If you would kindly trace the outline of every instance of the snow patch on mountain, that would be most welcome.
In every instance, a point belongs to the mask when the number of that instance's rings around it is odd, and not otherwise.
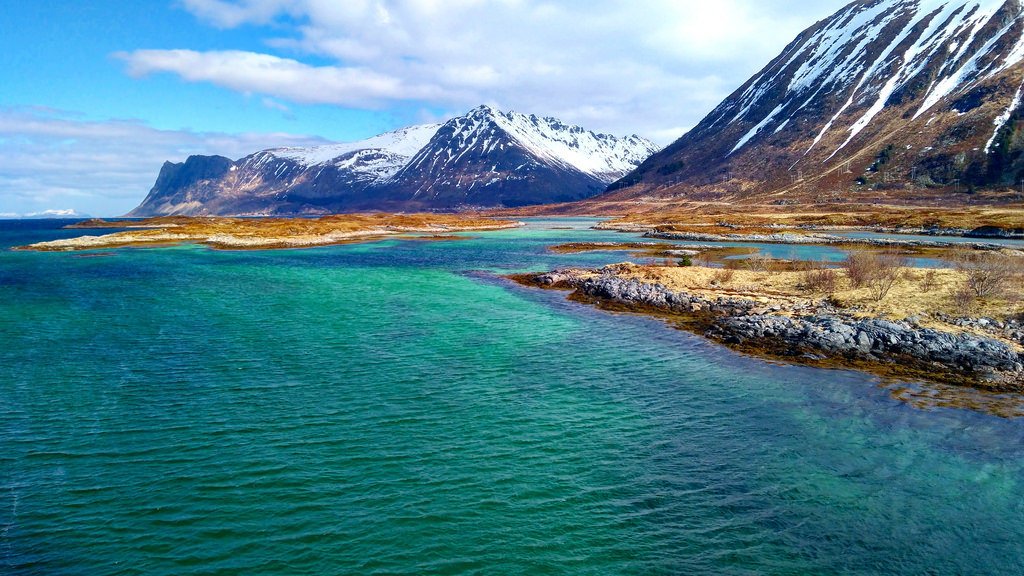
[[[740,149],[751,139],[755,136],[777,116],[782,110],[785,104],[780,104],[764,119],[745,134],[733,148],[730,152],[730,155]],[[777,132],[788,123],[788,119],[775,131]]]
[[[894,94],[920,78],[925,70],[938,62],[937,72],[924,90],[916,117],[922,115],[948,96],[961,92],[996,75],[1024,59],[1024,38],[1008,38],[1007,34],[1019,29],[1020,6],[1013,0],[880,0],[851,4],[824,22],[805,38],[787,48],[774,65],[755,77],[735,102],[718,110],[718,116],[708,129],[721,123],[751,122],[755,125],[737,141],[730,154],[744,147],[757,135],[773,127],[775,134],[803,109],[828,92],[849,91],[849,97],[823,126],[806,152],[813,150],[847,110],[866,104],[867,108],[846,130],[846,139],[832,154],[844,148],[879,115]],[[761,101],[770,97],[779,104],[763,117],[749,118],[753,111],[768,108]],[[1004,59],[994,58],[995,48],[1011,40],[1013,47]],[[776,87],[781,83],[786,88],[780,97]],[[877,44],[880,38],[886,38],[884,47]]]
[[[376,150],[387,152],[392,155],[407,158],[412,156],[426,145],[438,130],[441,124],[426,124],[413,126],[390,132],[357,142],[332,144],[305,148],[290,147],[267,150],[273,156],[293,160],[304,166],[312,166],[329,163],[336,159],[359,151]]]
[[[995,130],[990,138],[987,142],[984,150],[986,154],[989,154],[995,141],[1004,125],[1008,122],[1014,111],[1021,105],[1022,99],[1022,93],[1024,93],[1024,81],[1018,88],[1010,105],[1004,112],[994,119]]]
[[[505,113],[486,106],[477,109],[470,115],[493,122],[534,155],[575,169],[609,183],[627,173],[658,149],[653,143],[635,135],[621,138],[606,134],[595,133],[574,125],[567,125],[554,118],[509,112]]]

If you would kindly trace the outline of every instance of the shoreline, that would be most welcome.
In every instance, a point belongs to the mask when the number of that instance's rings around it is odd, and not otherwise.
[[[854,369],[889,378],[919,380],[998,393],[1024,393],[1024,318],[992,323],[986,319],[964,319],[960,328],[950,325],[944,329],[922,325],[916,321],[891,320],[876,316],[858,316],[825,300],[792,300],[777,295],[756,300],[748,296],[724,293],[715,298],[689,291],[674,291],[660,283],[642,280],[623,274],[625,264],[596,269],[572,269],[508,276],[513,281],[529,287],[570,291],[572,300],[610,310],[652,316],[740,352],[762,358],[818,367]]]
[[[664,232],[648,231],[642,235],[647,238],[678,241],[723,243],[728,242],[771,244],[838,246],[844,245],[869,246],[891,248],[956,248],[993,251],[1006,250],[1019,250],[1014,245],[976,241],[924,240],[908,240],[892,238],[861,238],[819,233],[798,234],[786,233],[758,234],[718,234],[687,232]],[[867,231],[865,228],[850,231]],[[1024,244],[1019,249],[1024,250]],[[961,238],[963,236],[950,236]]]

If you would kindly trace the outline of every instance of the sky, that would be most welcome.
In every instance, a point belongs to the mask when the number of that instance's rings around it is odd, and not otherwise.
[[[640,135],[664,146],[679,137],[779,53],[799,32],[845,5],[847,0],[563,0],[119,0],[0,0],[0,218],[67,209],[95,216],[122,215],[143,200],[164,161],[180,162],[191,154],[219,154],[236,159],[265,148],[358,140],[408,125],[448,119],[482,104],[560,119],[599,132]]]

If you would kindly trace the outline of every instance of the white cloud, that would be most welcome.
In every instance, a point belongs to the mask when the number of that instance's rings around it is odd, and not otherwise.
[[[243,51],[140,50],[130,53],[114,54],[127,62],[129,75],[142,76],[155,72],[171,72],[190,82],[212,82],[239,92],[267,94],[302,104],[333,104],[345,106],[370,107],[383,101],[400,100],[432,100],[446,97],[437,86],[409,84],[398,78],[360,67],[310,66],[292,59]]]
[[[620,133],[638,132],[666,143],[683,133],[669,133],[669,127],[692,126],[722,99],[773,58],[798,32],[846,4],[846,0],[784,2],[780,0],[651,0],[627,3],[616,0],[571,0],[556,4],[539,0],[359,0],[183,0],[183,6],[205,22],[223,28],[266,24],[268,53],[245,51],[141,50],[120,54],[131,74],[173,73],[188,81],[213,83],[242,93],[253,93],[299,104],[325,104],[374,109],[408,101],[459,112],[481,103],[559,117],[595,129]],[[312,66],[301,61],[305,56],[328,60],[329,65]]]
[[[57,207],[95,215],[121,215],[139,203],[151,187],[164,161],[181,161],[193,154],[218,154],[238,158],[267,147],[323,144],[323,139],[280,133],[228,134],[165,130],[158,130],[140,122],[127,120],[95,121],[81,119],[72,114],[34,108],[0,109],[0,212],[9,214],[41,212]]]

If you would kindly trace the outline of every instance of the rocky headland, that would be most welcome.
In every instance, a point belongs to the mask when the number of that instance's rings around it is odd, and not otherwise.
[[[862,369],[888,376],[972,387],[995,392],[1024,392],[1024,314],[1017,312],[1004,318],[956,318],[943,312],[915,313],[906,318],[895,319],[896,314],[881,314],[842,302],[837,297],[799,297],[770,286],[745,285],[727,288],[712,278],[719,273],[700,268],[684,269],[619,264],[595,270],[571,269],[514,277],[521,284],[545,288],[571,290],[575,299],[612,309],[651,314],[738,350],[755,355],[817,366]],[[679,289],[679,276],[694,276],[699,289]]]

